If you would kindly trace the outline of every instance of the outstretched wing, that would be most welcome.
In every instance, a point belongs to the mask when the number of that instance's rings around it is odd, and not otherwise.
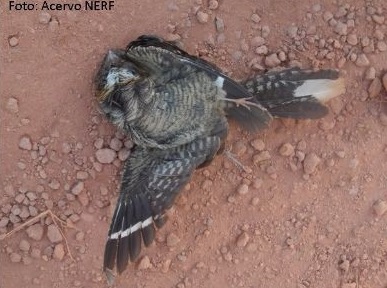
[[[297,68],[291,68],[281,71],[271,72],[257,76],[246,81],[243,84],[254,96],[256,100],[267,109],[273,116],[294,118],[296,119],[309,118],[314,119],[323,117],[329,112],[324,103],[333,98],[345,92],[345,87],[343,79],[339,77],[338,71],[329,69],[316,71]]]
[[[155,235],[155,225],[158,229],[163,223],[165,210],[172,206],[175,198],[182,188],[189,180],[194,170],[199,166],[214,157],[220,146],[220,138],[216,136],[196,140],[186,145],[174,149],[164,150],[151,150],[136,146],[125,166],[120,194],[112,220],[105,249],[104,260],[104,271],[108,273],[116,266],[119,273],[125,270],[129,260],[134,261],[140,253],[142,240],[146,247],[153,242]]]

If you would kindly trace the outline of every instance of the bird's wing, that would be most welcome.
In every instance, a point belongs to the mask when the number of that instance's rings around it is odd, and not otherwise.
[[[196,73],[204,71],[213,82],[213,84],[226,91],[226,98],[233,99],[253,99],[253,95],[244,87],[224,74],[217,66],[205,60],[189,54],[175,45],[173,42],[166,41],[161,38],[154,36],[144,35],[133,41],[127,46],[128,57],[130,57],[130,52],[134,50],[141,51],[141,53],[148,53],[148,57],[144,57],[139,63],[147,65],[145,58],[150,59],[154,57],[155,61],[160,61],[159,65],[166,69],[159,74],[172,73],[172,78],[184,77],[188,73]],[[269,112],[261,105],[255,101],[254,105],[249,106],[240,106],[228,101],[228,105],[227,113],[243,126],[249,130],[258,130],[266,127],[272,118]],[[136,57],[131,57],[134,62],[139,61]],[[166,81],[163,77],[162,85]],[[152,65],[149,65],[149,69],[152,70]],[[158,59],[155,55],[159,55]],[[175,75],[172,71],[176,71]]]
[[[339,77],[338,71],[329,69],[316,71],[297,68],[290,68],[282,71],[270,72],[250,79],[242,84],[254,95],[256,100],[269,110],[272,116],[293,118],[297,119],[308,118],[316,119],[325,116],[328,112],[328,108],[323,104],[330,99],[335,97],[345,92],[345,87],[343,79]]]
[[[120,194],[112,220],[105,249],[104,260],[104,271],[108,273],[116,266],[119,274],[125,269],[129,260],[134,261],[140,253],[142,239],[146,247],[153,242],[155,235],[155,226],[159,227],[163,224],[164,214],[172,205],[175,198],[182,188],[189,180],[194,170],[200,165],[214,157],[220,146],[220,138],[216,136],[196,140],[191,143],[174,149],[164,150],[150,150],[136,146],[125,165]]]

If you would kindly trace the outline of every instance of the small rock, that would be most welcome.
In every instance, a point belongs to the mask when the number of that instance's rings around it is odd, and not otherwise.
[[[76,183],[71,189],[71,193],[74,195],[78,195],[83,191],[84,187],[84,182],[80,181]]]
[[[251,200],[251,205],[256,206],[259,204],[260,199],[257,197],[253,197]]]
[[[0,220],[0,228],[3,228],[7,226],[9,222],[9,218],[7,217],[2,217]]]
[[[47,229],[47,236],[51,243],[57,243],[61,242],[63,238],[58,228],[55,224],[50,224]]]
[[[140,270],[144,270],[148,269],[152,267],[150,260],[148,256],[143,256],[139,262],[137,269]]]
[[[266,41],[263,37],[258,36],[254,37],[251,41],[251,46],[256,47],[261,46],[266,43]]]
[[[53,258],[59,261],[63,260],[63,259],[65,255],[64,245],[60,243],[56,245],[53,252]]]
[[[78,171],[76,174],[76,178],[79,180],[86,180],[88,178],[89,174],[85,171]]]
[[[60,187],[60,182],[56,179],[55,178],[51,180],[48,185],[51,189],[56,190],[58,190]]]
[[[269,151],[265,151],[267,150],[263,151],[253,156],[253,160],[254,164],[257,164],[263,161],[265,161],[271,159],[271,155],[270,155]]]
[[[117,138],[112,138],[110,142],[110,148],[116,151],[118,151],[123,147],[123,143]]]
[[[334,29],[335,32],[340,35],[347,35],[348,28],[347,24],[344,23],[340,21],[338,21]]]
[[[372,15],[372,17],[373,21],[380,25],[384,23],[385,17],[383,16],[376,15]]]
[[[289,143],[285,143],[280,147],[279,152],[279,154],[282,156],[288,157],[294,154],[295,149],[294,146]]]
[[[248,185],[244,184],[240,185],[237,189],[237,193],[240,195],[244,195],[248,193],[249,192],[249,188]]]
[[[379,78],[375,78],[371,83],[368,89],[368,92],[369,98],[374,98],[378,96],[381,92],[382,88],[382,83]]]
[[[19,263],[22,259],[21,255],[17,253],[11,253],[10,256],[10,261],[13,263]]]
[[[322,7],[321,8],[321,4],[315,4],[312,6],[312,10],[314,13],[319,12],[320,12]]]
[[[47,24],[49,23],[51,19],[51,15],[50,14],[46,12],[43,12],[39,14],[39,23],[43,24]]]
[[[255,53],[259,55],[264,55],[268,54],[269,51],[267,46],[265,45],[261,45],[263,46],[260,46],[255,49]]]
[[[374,67],[370,67],[366,70],[365,75],[365,79],[367,80],[371,80],[375,79],[376,75],[376,69]]]
[[[208,6],[208,8],[212,10],[216,10],[218,8],[219,4],[217,0],[210,0]]]
[[[247,148],[243,141],[240,141],[236,142],[233,146],[233,151],[237,156],[241,156],[246,153]]]
[[[104,140],[101,138],[97,138],[94,143],[94,147],[97,149],[101,149],[103,146]]]
[[[248,234],[245,232],[244,232],[238,236],[236,243],[237,247],[245,247],[247,244],[250,238]]]
[[[20,148],[24,150],[31,150],[32,148],[32,143],[30,137],[27,135],[26,135],[22,137],[19,142],[19,148]]]
[[[259,139],[256,139],[254,140],[250,143],[253,148],[258,151],[260,151],[264,150],[265,146],[265,142],[264,144],[263,140]]]
[[[75,235],[75,237],[76,241],[80,242],[84,240],[85,233],[81,231],[79,232]]]
[[[387,51],[387,45],[385,41],[378,41],[376,47],[377,45],[377,49],[381,52],[383,52]]]
[[[287,30],[287,35],[291,38],[293,39],[297,37],[298,27],[291,25],[293,26],[290,26]]]
[[[22,239],[19,244],[19,249],[25,252],[28,252],[29,251],[31,246],[29,242],[27,240],[23,239]]]
[[[172,261],[170,260],[172,259],[167,259],[163,262],[162,267],[161,269],[162,273],[166,273],[168,272]]]
[[[19,112],[18,101],[16,98],[10,97],[7,102],[6,107],[7,110],[12,113],[17,113]]]
[[[42,239],[44,230],[42,225],[40,224],[34,224],[26,229],[27,236],[34,240],[39,241]]]
[[[19,44],[19,40],[17,36],[12,36],[10,37],[9,37],[8,41],[10,46],[13,47],[17,46]]]
[[[180,241],[179,237],[174,234],[175,233],[171,233],[167,236],[166,243],[168,247],[173,247],[177,245]]]
[[[349,34],[347,37],[347,41],[350,45],[354,46],[358,44],[358,39],[356,34]]]
[[[323,14],[323,17],[324,21],[328,22],[328,21],[332,19],[334,15],[330,12],[329,11],[325,11]]]
[[[344,260],[339,264],[339,268],[344,271],[346,272],[348,271],[350,266],[350,262],[348,260]]]
[[[310,174],[314,173],[318,165],[321,161],[321,160],[314,152],[307,154],[305,158],[303,163],[304,171],[306,174]]]
[[[208,14],[202,11],[198,11],[196,15],[196,17],[199,23],[203,24],[208,22],[209,16]]]
[[[89,199],[86,193],[82,193],[78,195],[78,200],[81,204],[82,206],[86,207],[89,203]]]
[[[96,160],[102,164],[108,164],[112,163],[115,160],[116,156],[116,152],[113,150],[108,148],[104,148],[96,151]]]
[[[360,67],[365,67],[370,65],[370,63],[367,57],[363,52],[362,54],[358,55],[357,60],[356,58],[356,62],[355,64]]]
[[[31,251],[31,257],[37,259],[39,259],[41,256],[41,250],[37,248],[32,248]]]
[[[255,23],[259,23],[261,21],[261,17],[258,15],[254,13],[254,14],[251,15],[250,19]]]
[[[387,211],[387,201],[379,200],[377,200],[373,205],[373,209],[376,215],[379,217],[386,213]]]
[[[225,28],[224,22],[222,18],[218,17],[215,18],[215,23],[217,32],[221,32],[220,33],[224,32]]]
[[[121,161],[126,161],[127,157],[128,158],[130,154],[130,150],[126,148],[122,148],[118,153],[118,159]]]
[[[266,57],[265,58],[265,64],[267,67],[272,68],[277,66],[282,63],[281,62],[276,53],[274,53]]]
[[[262,186],[263,182],[262,179],[258,178],[257,178],[253,180],[252,184],[253,188],[258,189]]]

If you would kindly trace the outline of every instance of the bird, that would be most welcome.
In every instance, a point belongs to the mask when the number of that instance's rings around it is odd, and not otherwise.
[[[148,247],[155,238],[156,229],[160,228],[166,221],[165,213],[173,204],[175,198],[189,181],[195,170],[209,165],[216,155],[224,151],[228,130],[228,118],[233,119],[246,130],[253,132],[266,128],[274,117],[307,118],[317,119],[327,114],[329,109],[323,103],[344,92],[344,83],[338,72],[330,69],[313,71],[294,68],[258,75],[240,83],[235,81],[226,75],[215,65],[205,60],[190,54],[180,48],[174,43],[152,35],[143,35],[128,44],[127,49],[114,49],[107,52],[96,74],[96,98],[107,119],[132,138],[134,147],[124,165],[119,196],[111,222],[105,247],[103,268],[108,278],[112,277],[114,268],[120,275],[127,267],[128,263],[136,260],[140,254],[142,243]]]

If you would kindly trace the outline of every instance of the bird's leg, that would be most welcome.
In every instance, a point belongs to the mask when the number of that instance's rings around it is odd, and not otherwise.
[[[243,165],[236,157],[235,155],[228,150],[227,150],[223,153],[225,153],[226,157],[230,159],[237,167],[245,171],[245,172],[250,174],[252,172],[251,168],[248,167]]]
[[[250,110],[250,106],[254,106],[258,108],[262,109],[262,106],[256,103],[247,100],[250,100],[254,98],[255,97],[246,97],[244,98],[234,99],[226,98],[222,98],[222,100],[234,103],[238,106],[236,107],[242,106],[249,110]]]

